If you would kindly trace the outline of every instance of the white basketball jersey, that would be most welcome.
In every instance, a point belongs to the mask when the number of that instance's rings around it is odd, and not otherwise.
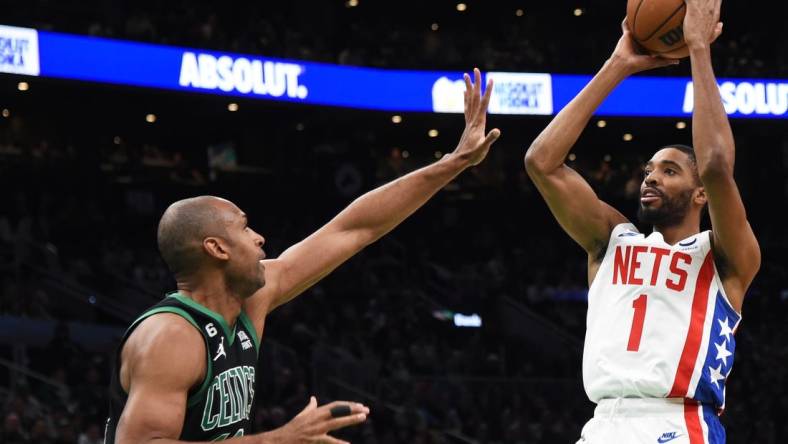
[[[725,400],[725,382],[732,368],[735,343],[733,332],[740,321],[740,315],[733,309],[724,293],[712,256],[709,231],[696,234],[672,246],[666,243],[660,233],[654,232],[647,236],[637,231],[633,224],[619,224],[613,229],[604,258],[589,290],[586,334],[583,361],[583,374],[586,393],[593,403],[605,398],[646,398],[675,397],[690,398],[723,409]]]

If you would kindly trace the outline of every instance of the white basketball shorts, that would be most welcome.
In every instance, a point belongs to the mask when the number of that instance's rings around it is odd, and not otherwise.
[[[724,444],[726,439],[724,429],[713,406],[699,404],[695,401],[678,398],[618,398],[601,400],[596,407],[594,417],[582,428],[581,437],[576,444]]]

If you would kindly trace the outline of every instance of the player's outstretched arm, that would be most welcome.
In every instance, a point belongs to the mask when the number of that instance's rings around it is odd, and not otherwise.
[[[486,90],[482,95],[481,74],[477,68],[474,72],[474,83],[466,74],[465,111],[465,129],[455,150],[438,161],[362,195],[324,226],[310,236],[286,250],[279,258],[265,262],[266,272],[266,286],[245,303],[245,308],[258,326],[266,313],[296,296],[325,276],[350,257],[394,228],[458,175],[467,168],[481,162],[501,132],[497,128],[485,134],[487,108],[492,91],[492,82],[488,83]]]
[[[561,111],[532,143],[525,156],[525,165],[529,175],[544,198],[553,214],[567,233],[588,252],[589,256],[595,257],[606,247],[611,230],[615,225],[627,221],[623,215],[607,204],[599,200],[592,188],[576,171],[565,165],[564,160],[598,107],[620,82],[630,75],[644,70],[679,63],[673,60],[638,54],[625,21],[622,25],[622,35],[612,55],[588,85]]]
[[[684,24],[685,40],[689,46],[694,90],[693,133],[693,144],[695,149],[699,172],[707,197],[713,233],[713,245],[715,260],[720,270],[727,296],[736,308],[740,310],[745,292],[760,266],[761,255],[758,243],[747,219],[746,212],[733,175],[735,155],[735,145],[730,125],[722,102],[711,62],[710,43],[720,35],[723,25],[718,22],[721,0],[687,0],[687,11]]]
[[[180,316],[169,314],[160,314],[147,319],[136,329],[127,342],[122,352],[124,367],[121,374],[128,388],[128,398],[115,433],[115,444],[166,444],[187,443],[176,439],[181,435],[187,403],[188,390],[202,380],[206,361],[206,349],[201,335]],[[277,429],[260,434],[234,438],[224,441],[233,444],[303,444],[310,443],[341,444],[346,443],[326,434],[334,430],[364,422],[369,411],[367,407],[359,403],[339,401],[318,407],[314,396],[308,406],[288,423]],[[342,416],[332,415],[332,410],[338,407]]]

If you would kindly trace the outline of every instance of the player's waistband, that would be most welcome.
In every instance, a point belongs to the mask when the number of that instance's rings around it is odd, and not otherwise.
[[[685,410],[685,405],[699,406],[698,402],[694,400],[681,398],[608,398],[599,401],[595,410],[595,416],[622,416],[626,417],[664,415],[668,416],[675,415],[683,415]]]

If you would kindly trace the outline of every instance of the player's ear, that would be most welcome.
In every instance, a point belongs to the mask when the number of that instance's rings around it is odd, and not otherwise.
[[[693,195],[693,199],[695,203],[701,206],[702,206],[706,205],[707,201],[707,196],[705,192],[705,188],[703,187],[697,187]]]
[[[225,261],[229,260],[229,251],[226,245],[222,239],[215,237],[208,237],[203,240],[203,248],[209,256],[219,260]]]

